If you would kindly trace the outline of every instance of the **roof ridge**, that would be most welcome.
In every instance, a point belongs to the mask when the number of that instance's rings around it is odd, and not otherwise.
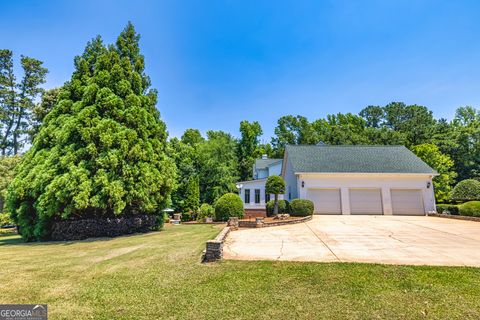
[[[344,145],[346,144],[340,145],[330,145],[324,144],[326,145],[306,144],[287,144],[286,147],[333,147],[403,147],[407,148],[403,145],[370,145],[366,144],[358,145]]]

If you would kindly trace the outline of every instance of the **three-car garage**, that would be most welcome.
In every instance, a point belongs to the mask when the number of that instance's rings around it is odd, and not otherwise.
[[[362,188],[356,187],[352,188],[347,188],[342,193],[342,188],[309,188],[305,197],[314,203],[314,214],[340,214],[363,215],[381,215],[385,214],[400,215],[425,215],[423,194],[421,189],[406,189],[394,188],[386,190],[384,188],[383,192],[389,194],[382,194],[382,189],[383,188]],[[389,201],[387,211],[383,201]]]
[[[425,215],[436,210],[433,178],[439,174],[404,146],[334,146],[321,144],[319,145],[287,145],[281,171],[286,183],[285,200],[291,200],[296,198],[312,200],[315,214],[360,215]]]

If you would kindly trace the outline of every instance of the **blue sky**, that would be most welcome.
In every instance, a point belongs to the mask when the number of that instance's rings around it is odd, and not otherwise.
[[[21,53],[42,60],[50,71],[46,87],[59,86],[70,77],[73,67],[73,57],[82,52],[87,41],[99,34],[108,42],[113,42],[128,20],[132,21],[141,35],[141,49],[146,58],[147,71],[159,93],[158,107],[171,135],[178,136],[187,128],[225,130],[237,136],[240,120],[259,120],[264,130],[264,138],[268,142],[280,115],[301,114],[312,120],[331,113],[344,112],[358,113],[366,105],[383,105],[391,101],[403,101],[409,104],[422,104],[433,110],[436,117],[452,118],[457,107],[467,105],[480,106],[480,40],[480,2],[475,1],[231,1],[18,1],[1,0],[0,5],[0,48],[13,49],[17,62]]]

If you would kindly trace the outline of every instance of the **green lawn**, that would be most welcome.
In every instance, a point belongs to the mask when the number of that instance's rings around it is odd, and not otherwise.
[[[48,303],[50,319],[143,319],[313,319],[317,318],[404,319],[480,319],[480,269],[469,268],[394,266],[364,264],[225,261],[211,264],[200,264],[200,257],[206,239],[213,238],[219,230],[217,226],[205,225],[166,226],[164,231],[125,237],[92,241],[22,244],[16,235],[0,234],[0,303]]]

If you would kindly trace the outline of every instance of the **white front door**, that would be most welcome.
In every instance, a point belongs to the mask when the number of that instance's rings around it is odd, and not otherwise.
[[[308,189],[307,194],[307,199],[312,201],[314,204],[314,213],[319,214],[341,214],[341,202],[340,189]]]
[[[425,215],[425,212],[423,202],[422,190],[418,189],[392,189],[391,194],[393,214],[396,215]]]
[[[349,189],[350,201],[350,208],[351,214],[363,214],[382,215],[383,213],[381,189]]]

